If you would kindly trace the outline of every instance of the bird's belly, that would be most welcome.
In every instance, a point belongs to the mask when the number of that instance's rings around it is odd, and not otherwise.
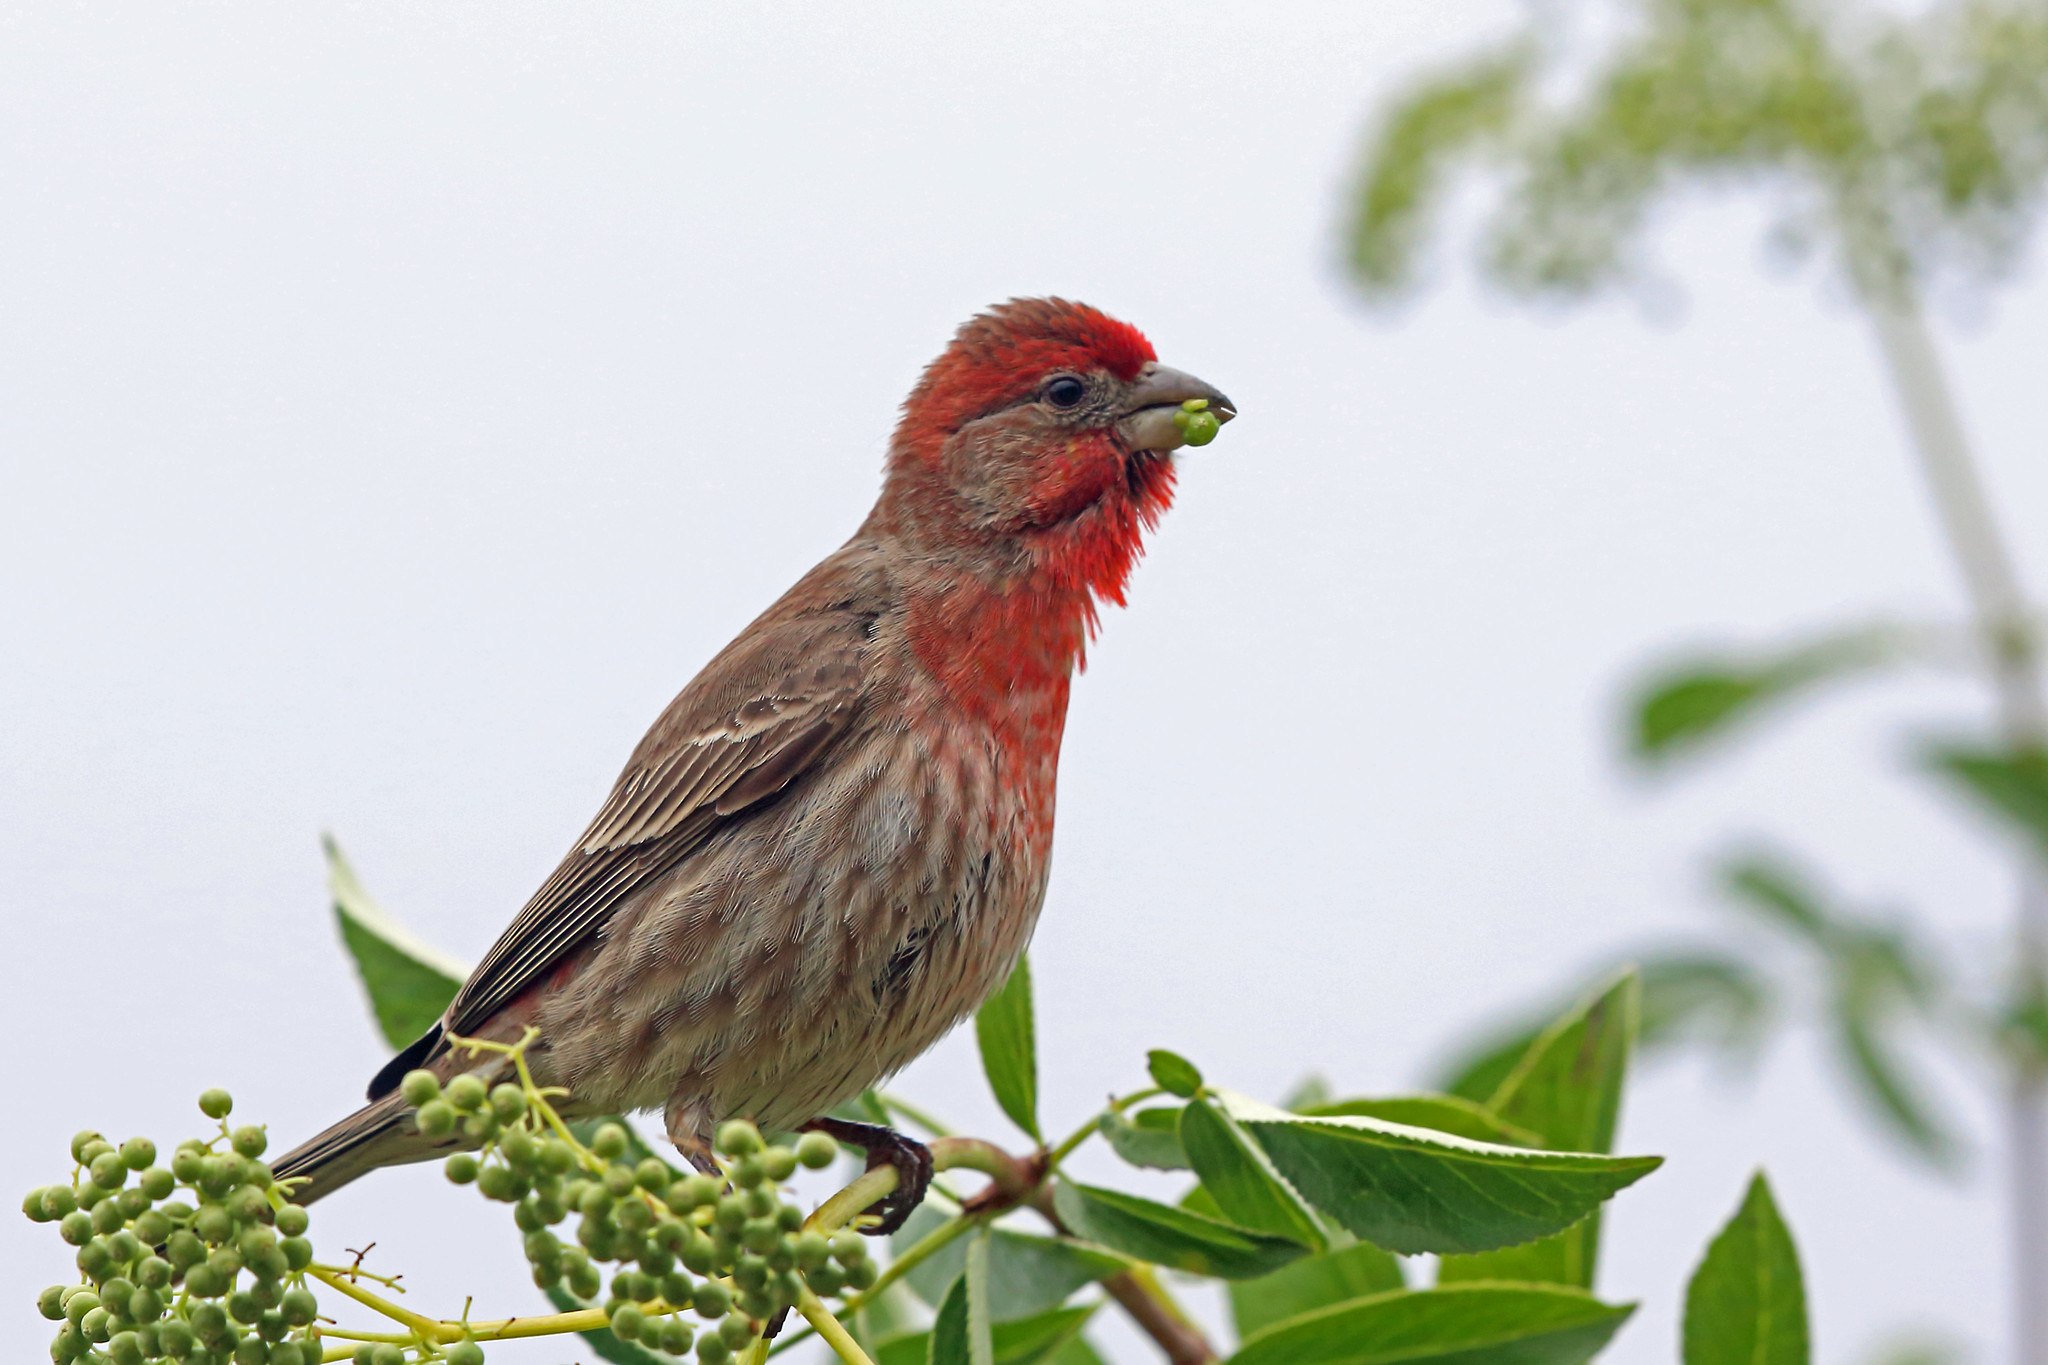
[[[836,780],[715,840],[633,901],[599,942],[590,967],[539,1019],[549,1081],[568,1086],[583,1108],[627,1110],[690,1103],[711,1122],[743,1115],[770,1127],[791,1128],[865,1089],[922,1053],[1001,985],[1029,939],[1044,895],[1048,842],[1029,790],[1004,789],[995,764],[953,761],[939,766],[923,755],[918,782],[890,781],[891,764],[840,765]]]

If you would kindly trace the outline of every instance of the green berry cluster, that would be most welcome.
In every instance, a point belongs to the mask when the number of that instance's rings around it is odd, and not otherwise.
[[[727,1122],[715,1136],[724,1176],[680,1172],[636,1147],[624,1127],[605,1123],[585,1145],[561,1128],[538,1095],[510,1082],[489,1086],[476,1075],[457,1076],[444,1086],[422,1070],[406,1076],[401,1091],[417,1109],[416,1122],[426,1134],[459,1134],[480,1149],[447,1158],[447,1177],[512,1207],[536,1285],[603,1305],[614,1335],[676,1357],[694,1353],[701,1365],[721,1365],[744,1350],[808,1288],[823,1298],[871,1286],[878,1272],[862,1237],[848,1230],[829,1237],[804,1227],[805,1212],[779,1188],[800,1166],[820,1170],[836,1159],[837,1145],[821,1134],[806,1134],[794,1146],[770,1145],[749,1122]]]
[[[1214,440],[1220,431],[1221,423],[1214,413],[1208,410],[1208,399],[1192,398],[1184,401],[1180,410],[1174,413],[1173,418],[1187,446],[1203,447]]]
[[[71,1142],[72,1180],[29,1192],[21,1208],[32,1221],[56,1224],[61,1237],[75,1248],[81,1282],[44,1289],[37,1303],[45,1318],[62,1324],[50,1347],[56,1364],[133,1365],[160,1359],[203,1365],[310,1365],[321,1358],[316,1302],[303,1274],[313,1257],[306,1209],[290,1202],[261,1158],[268,1142],[262,1127],[227,1125],[232,1099],[217,1088],[201,1094],[200,1109],[220,1126],[216,1138],[182,1142],[164,1166],[150,1140],[134,1137],[117,1146],[95,1131],[80,1132]]]

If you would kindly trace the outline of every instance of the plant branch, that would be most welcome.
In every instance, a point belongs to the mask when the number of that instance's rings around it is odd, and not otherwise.
[[[1969,594],[1987,658],[2003,739],[2012,750],[2039,749],[2048,738],[2048,715],[2042,708],[2040,647],[2031,609],[1972,455],[1950,384],[1910,281],[1900,276],[1876,285],[1866,264],[1864,298],[1935,507]],[[2025,1046],[2007,1049],[2006,1127],[2011,1191],[2016,1365],[2048,1365],[2048,1300],[2040,1291],[2048,1282],[2048,1073],[2037,1050]],[[2048,888],[2030,866],[2022,868],[2014,936],[2015,991],[2022,1004],[2038,1000],[2048,985]]]

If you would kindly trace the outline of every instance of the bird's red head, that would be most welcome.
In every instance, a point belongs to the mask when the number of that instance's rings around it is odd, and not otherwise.
[[[1235,415],[1229,400],[1208,385],[1158,363],[1151,345],[1137,329],[1085,305],[1057,299],[1022,299],[993,308],[966,323],[908,396],[891,447],[884,489],[866,530],[894,541],[917,571],[906,585],[913,645],[956,697],[993,715],[1015,713],[1018,697],[1029,692],[1045,702],[1033,722],[1054,737],[1063,718],[1066,683],[1096,625],[1098,602],[1121,604],[1145,535],[1172,502],[1174,450],[1187,442],[1179,415],[1186,400],[1203,399],[1221,421]]]
[[[1184,442],[1171,417],[1188,398],[1205,399],[1225,420],[1234,412],[1226,398],[1208,385],[1158,363],[1152,345],[1137,328],[1083,304],[1057,299],[1018,299],[991,309],[966,323],[909,394],[891,448],[887,483],[876,514],[904,537],[957,556],[966,552],[995,579],[1032,580],[1038,589],[1078,589],[1091,611],[1094,598],[1121,603],[1128,576],[1142,548],[1142,537],[1171,503],[1175,479],[1171,452]]]

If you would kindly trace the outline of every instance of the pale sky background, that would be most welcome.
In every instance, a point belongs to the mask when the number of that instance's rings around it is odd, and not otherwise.
[[[1981,725],[1978,689],[1930,674],[1858,688],[1676,782],[1631,777],[1614,744],[1616,696],[1643,661],[1681,643],[1782,638],[1849,616],[1952,614],[1960,601],[1860,322],[1820,278],[1764,271],[1755,204],[1701,202],[1663,225],[1655,249],[1686,302],[1663,320],[1622,301],[1545,319],[1492,300],[1451,260],[1441,289],[1393,320],[1367,317],[1334,270],[1342,190],[1368,110],[1420,64],[1457,54],[1516,17],[1508,1],[1078,6],[45,4],[0,16],[0,881],[9,1189],[54,1179],[77,1127],[175,1138],[197,1130],[191,1095],[220,1082],[286,1146],[350,1106],[383,1056],[330,930],[316,836],[334,830],[385,905],[452,952],[480,954],[583,825],[646,723],[718,646],[860,520],[899,398],[960,319],[1007,295],[1060,291],[1138,321],[1166,359],[1227,389],[1243,419],[1185,462],[1181,498],[1074,694],[1052,889],[1035,944],[1048,1123],[1063,1130],[1170,1045],[1236,1088],[1273,1096],[1310,1068],[1351,1092],[1412,1087],[1463,1033],[1643,939],[1727,922],[1700,878],[1708,853],[1740,834],[1778,834],[1857,896],[1926,913],[1979,973],[1996,965],[2009,868],[1952,806],[1905,777],[1908,733]],[[1861,1362],[1896,1332],[1946,1322],[1991,1358],[2007,1314],[1994,1150],[1961,1182],[1925,1177],[1850,1116],[1810,1030],[1773,1049],[1753,1086],[1687,1063],[1656,1069],[1628,1096],[1622,1146],[1671,1158],[1612,1215],[1603,1290],[1645,1304],[1608,1359],[1672,1361],[1684,1277],[1755,1165],[1767,1165],[1806,1254],[1821,1361]],[[428,1310],[530,1308],[508,1217],[423,1167],[364,1183],[316,1210],[322,1244],[376,1242]],[[2036,584],[2048,579],[2048,475],[2040,407],[2048,290],[2027,279],[1941,327],[2001,507]],[[0,1353],[40,1360],[48,1333],[30,1301],[69,1261],[6,1201]],[[1003,1133],[964,1032],[907,1072],[897,1088],[978,1130]],[[1986,1137],[1981,1073],[1939,1074],[1939,1084]],[[560,1341],[492,1351],[510,1363],[588,1358]],[[1119,1360],[1155,1358],[1112,1331]]]

